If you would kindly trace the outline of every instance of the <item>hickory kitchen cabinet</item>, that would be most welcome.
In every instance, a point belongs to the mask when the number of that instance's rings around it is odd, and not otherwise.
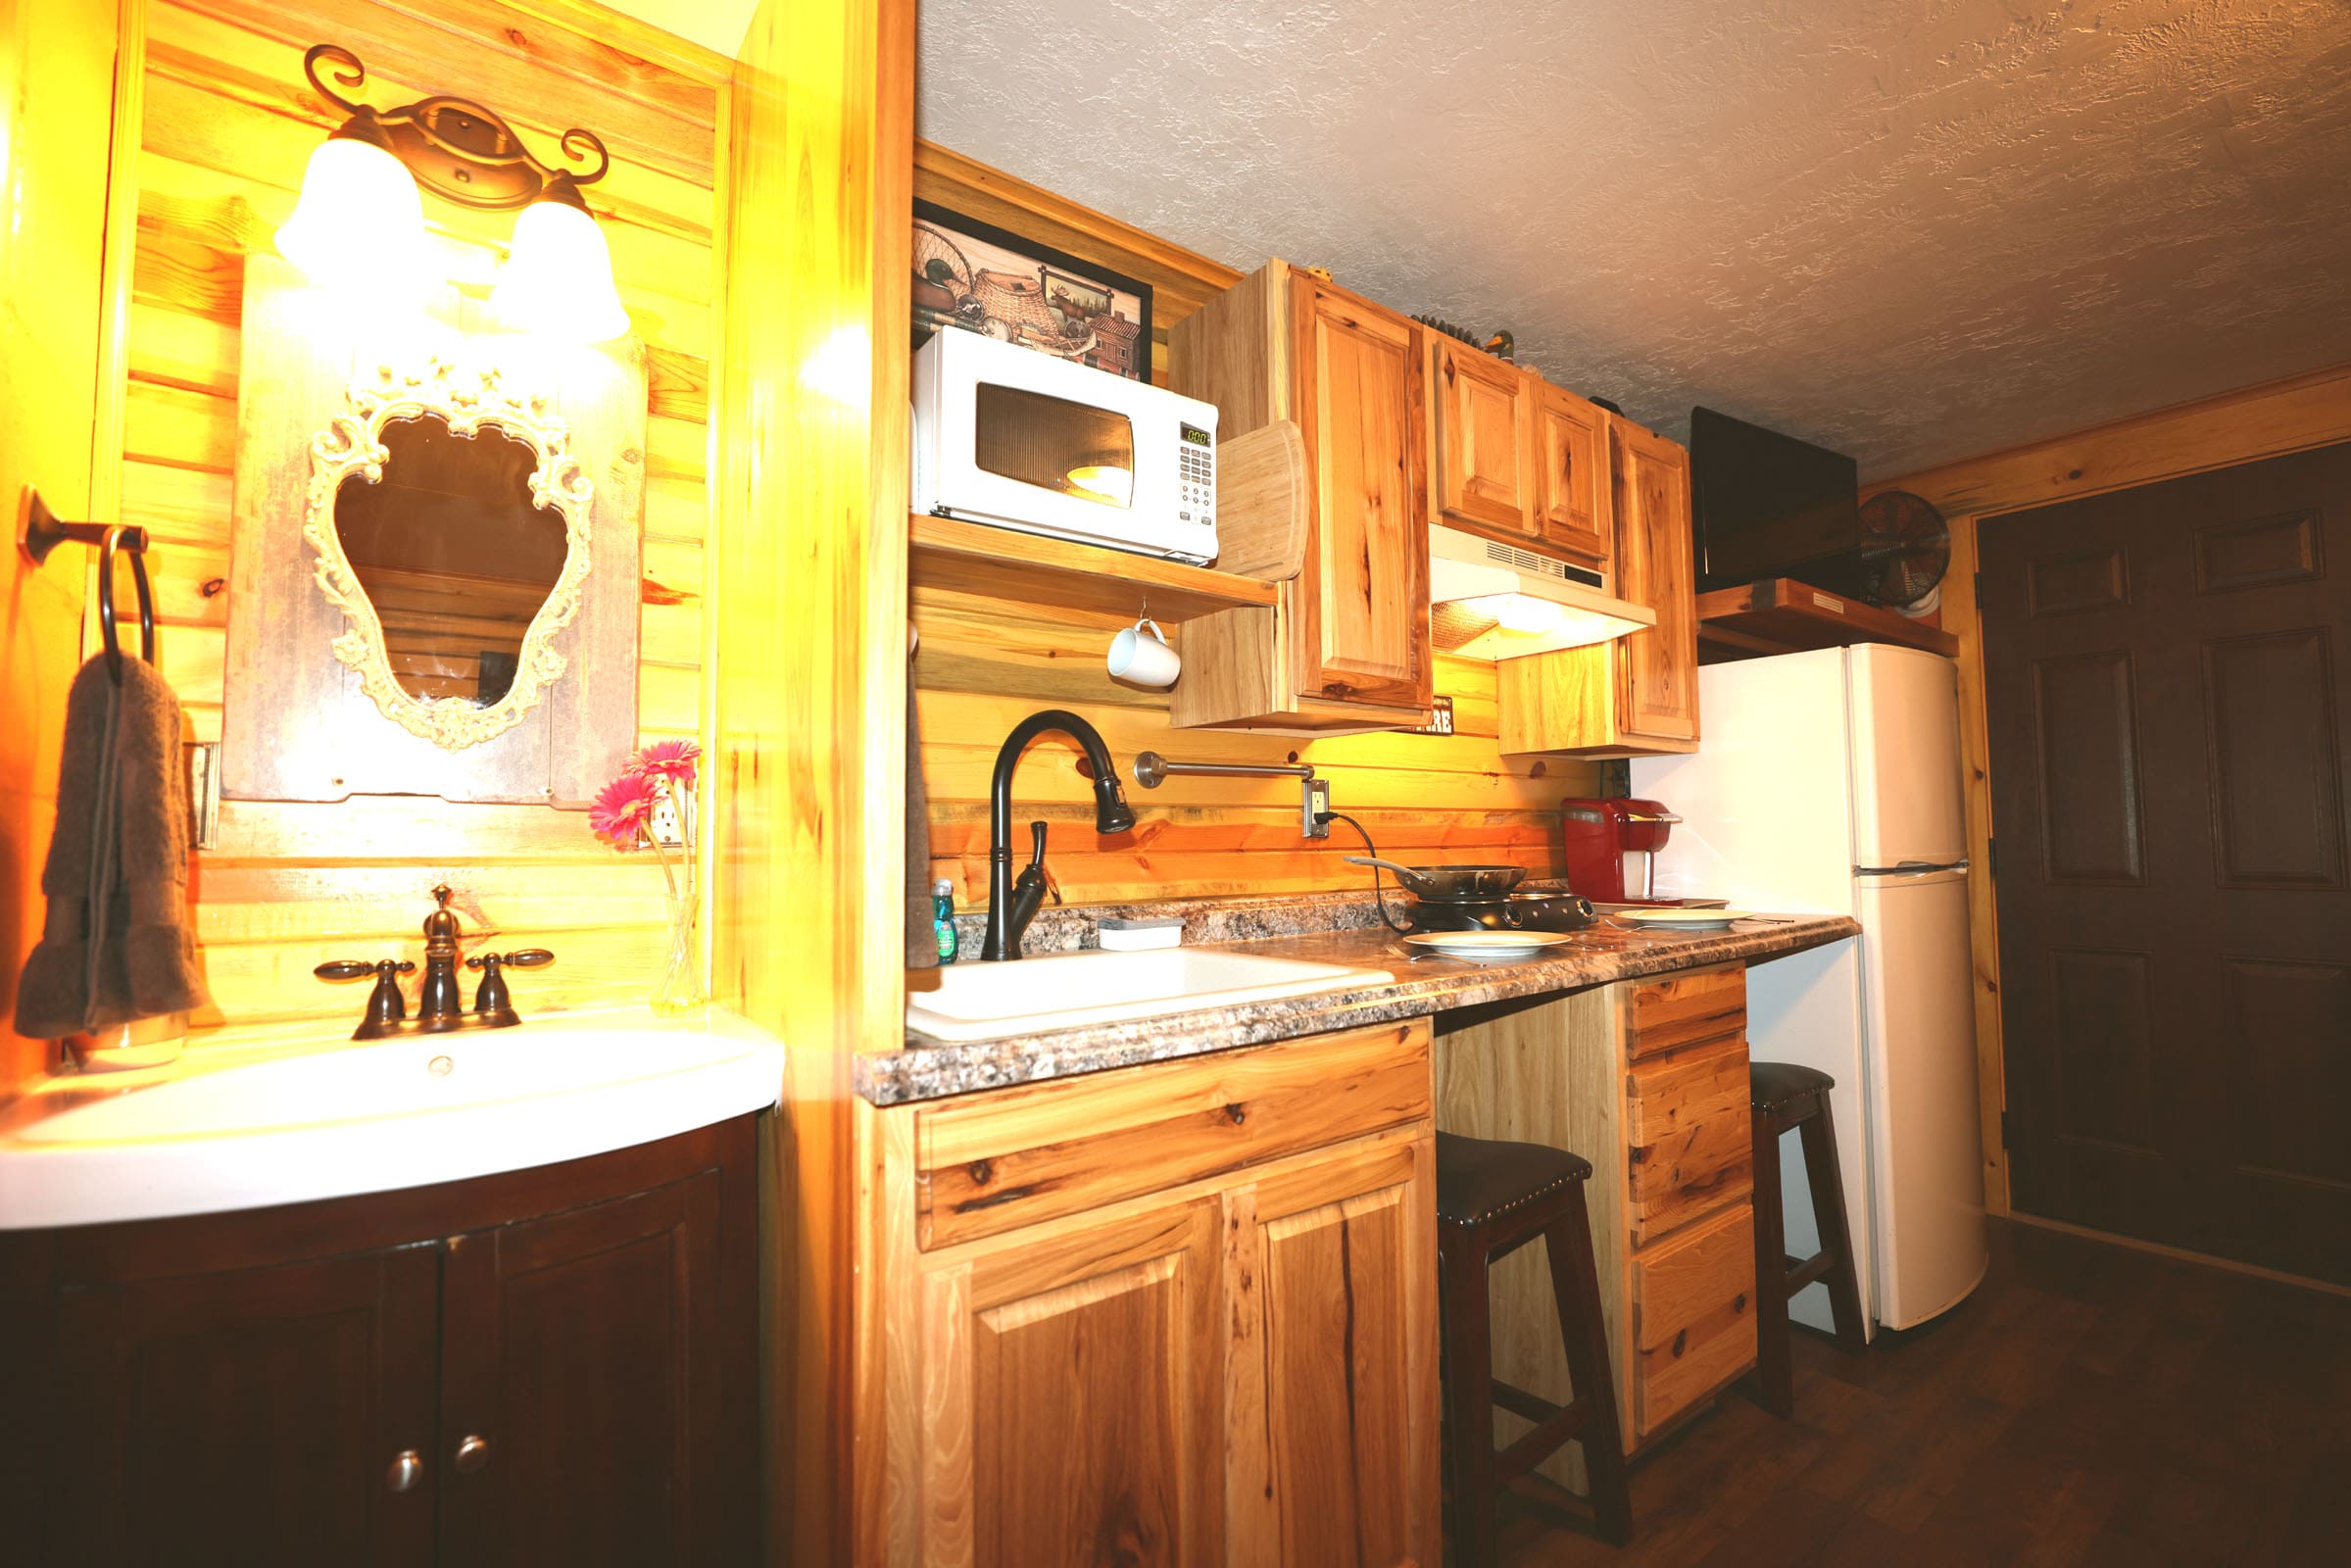
[[[1438,1118],[1449,1132],[1565,1147],[1592,1162],[1586,1198],[1627,1451],[1646,1446],[1753,1366],[1756,1354],[1753,1193],[1743,965],[1733,963],[1439,1015],[1435,1061]],[[1564,1399],[1568,1376],[1540,1248],[1498,1261],[1492,1277],[1495,1375],[1545,1397]],[[1581,1452],[1566,1450],[1544,1463],[1543,1471],[1570,1488],[1583,1487]]]
[[[1689,455],[1687,449],[1616,416],[1605,416],[1614,551],[1613,591],[1620,597],[1651,608],[1656,624],[1605,643],[1504,661],[1496,667],[1499,748],[1504,754],[1550,753],[1605,758],[1692,752],[1699,740],[1697,628]]]
[[[1414,1021],[873,1111],[882,1157],[884,1277],[905,1282],[884,1303],[893,1564],[1073,1568],[1097,1563],[1434,1565],[1440,1561],[1438,1406],[1429,1024]]]
[[[1614,546],[1605,412],[1543,377],[1440,333],[1429,332],[1429,407],[1432,522],[1563,560],[1591,571],[1607,572]]]
[[[1184,633],[1185,673],[1171,698],[1175,725],[1333,732],[1425,724],[1432,697],[1433,656],[1429,626],[1427,335],[1417,323],[1276,259],[1179,322],[1170,331],[1170,386],[1218,406],[1224,441],[1283,420],[1296,422],[1303,443],[1308,518],[1302,570],[1282,586],[1275,606],[1240,608],[1187,621]]]
[[[488,1565],[514,1563],[734,1565],[755,1559],[759,1542],[752,1117],[608,1154],[463,1182],[272,1208],[0,1235],[0,1327],[19,1353],[9,1431],[0,1447],[15,1487],[8,1536],[32,1561],[99,1568],[114,1564]]]

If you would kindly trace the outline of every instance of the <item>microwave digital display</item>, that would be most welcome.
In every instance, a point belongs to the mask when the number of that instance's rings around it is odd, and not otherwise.
[[[1187,422],[1179,423],[1180,438],[1186,444],[1202,447],[1213,447],[1213,437],[1208,431]]]
[[[1134,434],[1131,420],[1122,414],[1022,388],[980,382],[974,389],[975,465],[981,469],[1018,482],[1121,510],[1132,507],[1134,487]]]

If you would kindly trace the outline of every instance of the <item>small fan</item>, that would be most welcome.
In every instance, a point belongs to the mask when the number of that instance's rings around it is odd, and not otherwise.
[[[1917,606],[1935,593],[1949,564],[1950,536],[1943,515],[1924,497],[1894,489],[1875,495],[1861,507],[1863,596],[1877,604],[1902,610]]]

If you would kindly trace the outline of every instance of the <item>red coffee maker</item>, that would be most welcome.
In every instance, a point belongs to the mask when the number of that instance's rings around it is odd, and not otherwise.
[[[1658,802],[1640,799],[1570,798],[1563,802],[1563,845],[1570,890],[1598,904],[1681,904],[1683,900],[1655,898],[1652,854],[1666,845],[1672,826],[1683,820]]]

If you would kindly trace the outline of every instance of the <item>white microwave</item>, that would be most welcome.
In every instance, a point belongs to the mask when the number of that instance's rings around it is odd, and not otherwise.
[[[911,506],[919,512],[1205,565],[1215,560],[1216,408],[1149,384],[962,329],[942,327],[913,357]]]

